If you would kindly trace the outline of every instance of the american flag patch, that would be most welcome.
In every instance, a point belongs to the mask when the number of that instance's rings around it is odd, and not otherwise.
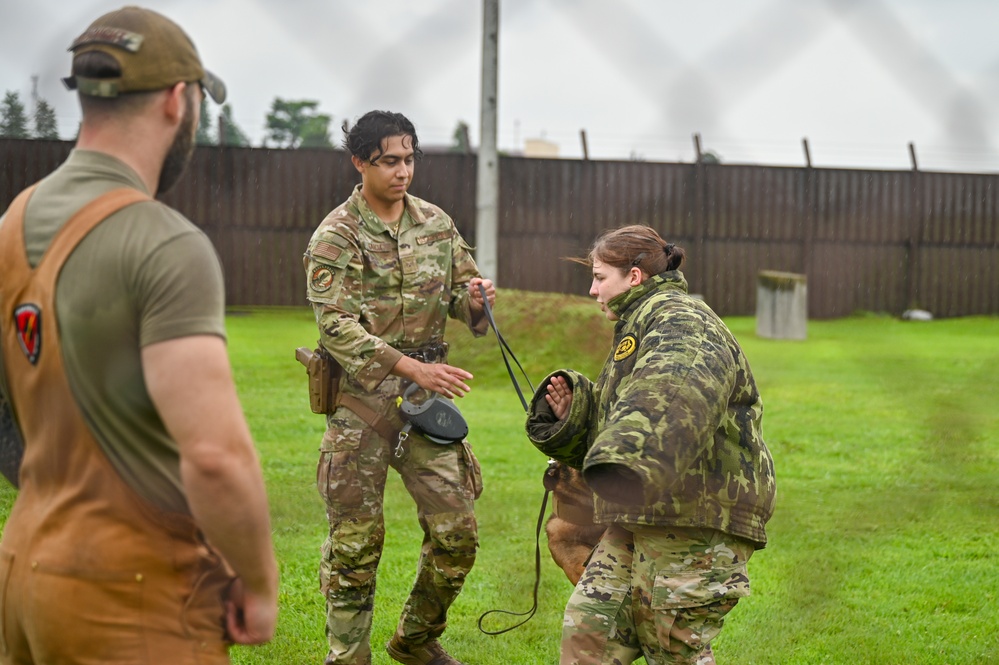
[[[321,257],[334,261],[339,258],[343,251],[342,249],[330,243],[321,241],[316,243],[316,244],[312,251],[312,256]]]

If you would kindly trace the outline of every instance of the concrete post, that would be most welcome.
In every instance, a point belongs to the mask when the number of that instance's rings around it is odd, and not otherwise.
[[[756,316],[757,322],[757,336],[776,339],[806,339],[807,319],[807,275],[775,271],[761,271],[758,275],[757,304]]]

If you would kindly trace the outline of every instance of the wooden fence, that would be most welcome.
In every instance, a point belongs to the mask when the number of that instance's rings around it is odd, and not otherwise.
[[[699,164],[500,158],[498,285],[525,290],[585,294],[590,281],[586,268],[560,259],[584,255],[591,241],[604,229],[631,223],[647,223],[687,250],[686,274],[693,292],[701,294],[722,315],[754,314],[757,276],[762,269],[795,272],[807,275],[810,318],[833,318],[864,310],[896,314],[917,306],[941,317],[999,313],[999,175]],[[358,178],[345,152],[329,150],[290,150],[200,147],[182,181],[163,199],[183,212],[210,235],[223,262],[230,305],[303,305],[305,285],[301,256],[313,230],[326,213],[347,197]],[[468,241],[475,245],[475,155],[429,153],[419,165],[411,192],[447,209]],[[64,160],[73,145],[67,142],[0,139],[0,207],[5,208],[20,189],[47,174]]]

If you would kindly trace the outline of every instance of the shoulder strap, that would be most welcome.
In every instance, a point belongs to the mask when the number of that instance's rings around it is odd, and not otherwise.
[[[395,442],[398,437],[399,433],[389,422],[354,396],[349,394],[345,394],[341,391],[338,395],[336,404],[344,406],[352,411],[369,425],[383,438],[391,444]]]
[[[27,202],[37,186],[37,182],[20,193],[10,205],[5,215],[4,223],[0,228],[0,265],[6,266],[8,270],[20,270],[24,272],[30,271],[24,246],[23,225],[23,217]],[[5,281],[11,277],[5,276]]]
[[[4,288],[0,290],[0,312],[4,318],[3,324],[11,324],[6,318],[33,279],[46,279],[52,285],[65,260],[80,241],[99,223],[117,211],[133,203],[151,199],[148,195],[131,188],[115,189],[87,203],[69,219],[55,235],[35,269],[31,269],[24,242],[24,215],[27,202],[37,186],[33,185],[18,195],[9,207],[0,230],[0,260]],[[10,401],[0,396],[0,471],[14,486],[18,487],[18,473],[23,453],[23,440],[16,425]],[[6,377],[0,375],[0,383],[6,384]]]
[[[35,269],[36,278],[55,277],[66,259],[85,236],[105,219],[123,208],[135,203],[152,200],[147,194],[131,188],[120,188],[108,192],[87,203],[69,219],[55,235]]]
[[[151,199],[148,195],[131,188],[119,188],[108,192],[88,202],[71,217],[54,236],[39,263],[33,270],[30,266],[25,246],[24,233],[24,215],[27,203],[37,185],[33,185],[17,196],[8,209],[4,223],[0,229],[0,263],[11,269],[11,273],[5,276],[5,280],[22,283],[31,278],[55,277],[65,260],[80,241],[97,225],[112,214],[131,204]]]
[[[20,286],[30,273],[23,242],[22,221],[26,203],[37,185],[32,185],[18,195],[9,207],[5,215],[4,222],[0,227],[0,283],[8,288],[0,288],[0,311],[6,320],[6,312],[11,311],[11,307],[6,303],[15,296],[10,286]],[[6,393],[8,383],[4,372],[5,368],[0,364],[0,472],[15,488],[19,488],[19,472],[24,450],[23,438],[15,420],[12,407]],[[5,323],[10,324],[5,320],[0,322],[0,327]],[[0,345],[0,355],[4,351]]]

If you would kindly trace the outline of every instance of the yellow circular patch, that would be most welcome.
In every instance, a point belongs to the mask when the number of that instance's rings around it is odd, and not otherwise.
[[[614,354],[614,360],[619,361],[631,355],[637,349],[637,341],[635,337],[631,335],[627,335],[618,345]]]

